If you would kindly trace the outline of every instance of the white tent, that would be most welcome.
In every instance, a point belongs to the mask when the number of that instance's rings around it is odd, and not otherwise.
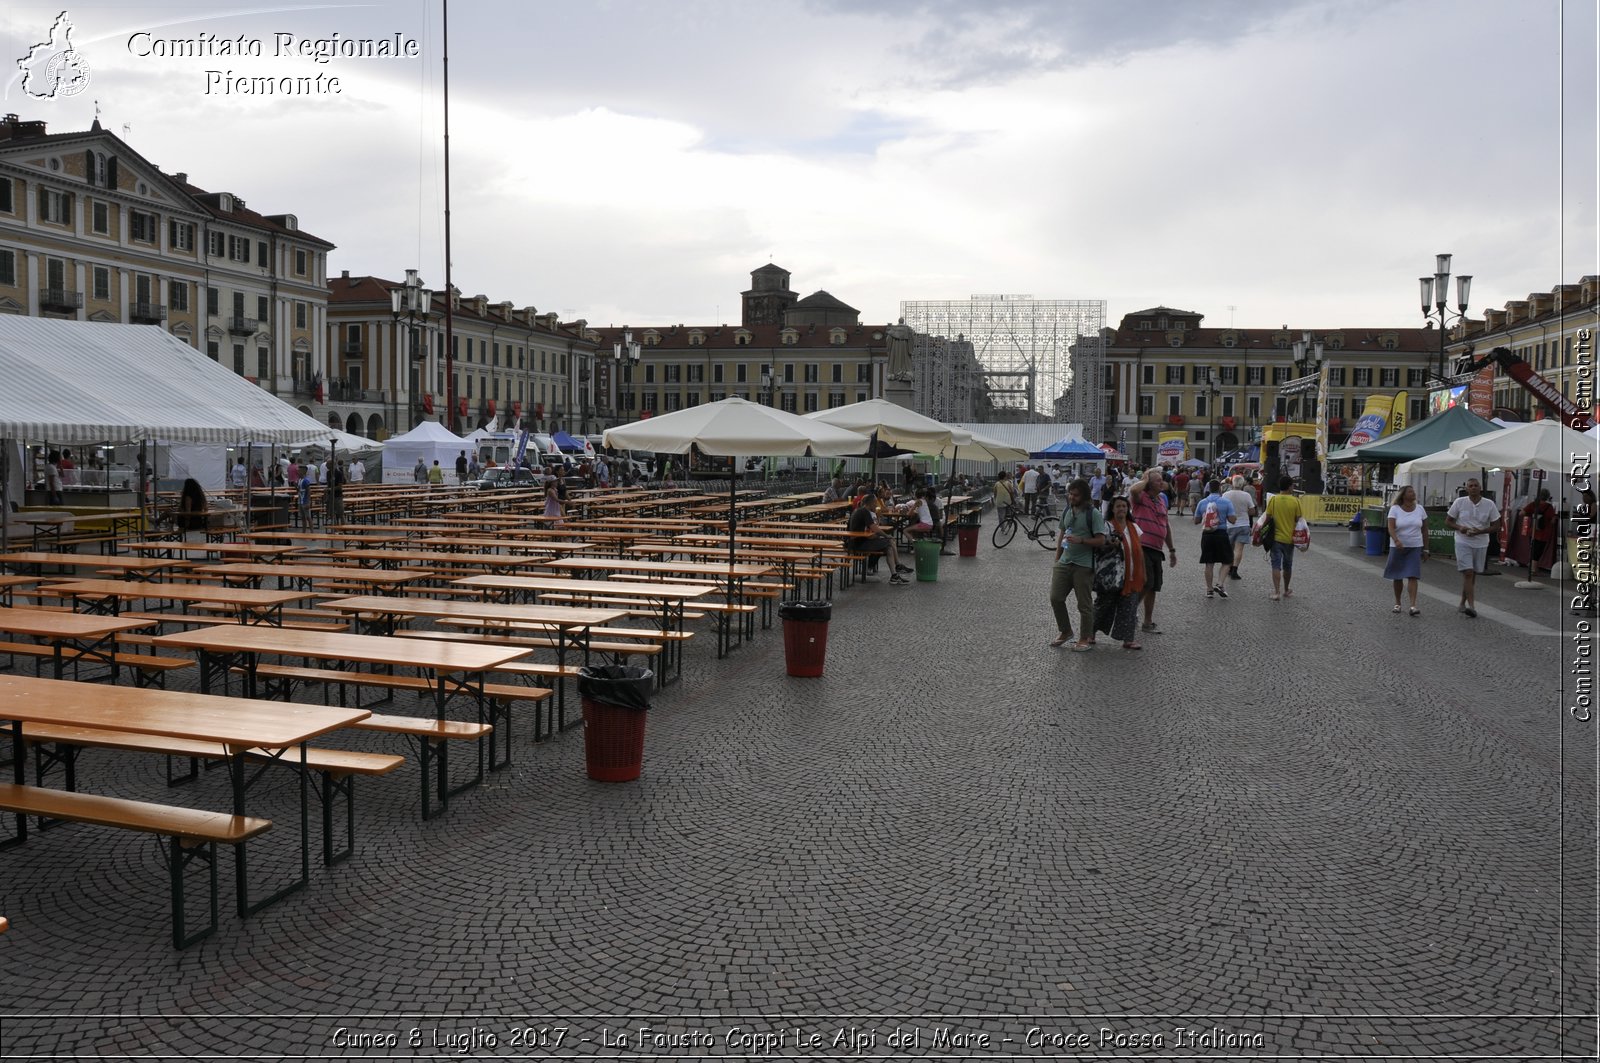
[[[53,443],[76,444],[158,438],[176,442],[229,444],[250,439],[288,444],[328,438],[329,429],[161,329],[144,325],[108,324],[0,315],[0,438],[44,440]]]
[[[467,441],[436,422],[424,420],[404,434],[389,438],[383,445],[383,483],[404,483],[412,481],[414,467],[419,458],[429,467],[436,461],[450,473],[454,474],[456,457],[470,448]]]
[[[866,450],[870,441],[861,434],[733,397],[610,429],[603,434],[606,447],[681,454],[696,446],[703,454],[718,456],[788,456],[860,454]]]
[[[1497,468],[1508,469],[1537,468],[1549,473],[1568,474],[1576,468],[1591,469],[1596,463],[1596,440],[1553,419],[1545,419],[1455,441],[1447,449],[1399,465],[1396,470],[1396,482],[1405,483],[1407,477],[1422,472]]]

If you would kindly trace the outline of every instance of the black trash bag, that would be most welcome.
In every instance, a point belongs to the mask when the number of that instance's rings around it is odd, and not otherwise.
[[[825,601],[786,601],[779,604],[778,613],[780,619],[812,623],[825,623],[831,620],[832,603]]]
[[[649,696],[654,680],[654,674],[650,669],[638,666],[609,665],[580,668],[578,684],[580,695],[596,702],[620,708],[644,711],[650,709]]]

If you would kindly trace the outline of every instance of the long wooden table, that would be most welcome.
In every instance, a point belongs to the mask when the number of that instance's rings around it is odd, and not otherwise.
[[[92,568],[110,571],[120,571],[125,579],[152,580],[171,569],[179,567],[184,563],[178,560],[149,557],[126,557],[114,555],[102,556],[30,551],[0,554],[0,563],[15,567],[31,567],[41,572],[46,565],[67,568]]]
[[[77,611],[118,616],[122,601],[152,599],[170,602],[212,604],[226,607],[237,622],[281,625],[283,605],[309,597],[308,591],[261,590],[209,584],[169,582],[136,585],[117,580],[91,579],[48,584],[45,589],[70,596]]]
[[[406,585],[430,577],[424,572],[377,569],[352,565],[338,566],[291,562],[272,564],[241,562],[197,567],[193,572],[198,575],[215,576],[227,585],[257,587],[265,577],[276,577],[279,590],[290,584],[297,589],[311,589],[315,584],[333,581],[357,584],[385,593],[401,593]]]
[[[767,575],[773,572],[773,565],[728,563],[667,562],[618,558],[567,558],[544,560],[540,567],[562,569],[595,577],[617,573],[641,574],[665,580],[668,576],[685,577],[707,577],[728,583],[728,605],[744,604],[743,585],[746,579]],[[748,623],[734,624],[734,617],[727,613],[718,613],[718,657],[723,657],[747,637],[754,638],[753,612]]]
[[[190,543],[168,540],[135,542],[127,544],[129,549],[147,556],[168,557],[181,556],[185,558],[198,555],[207,559],[214,555],[220,558],[242,558],[248,560],[277,561],[301,551],[301,547],[291,544],[274,544],[251,542]]]
[[[148,620],[124,620],[112,617],[21,607],[0,607],[0,632],[36,638],[52,646],[53,677],[58,680],[64,678],[68,649],[74,663],[89,660],[109,665],[113,684],[118,677],[119,669],[115,655],[115,636],[121,632],[153,626]]]
[[[228,750],[234,815],[245,816],[248,784],[242,752],[254,749],[275,750],[280,757],[297,748],[300,772],[300,877],[265,899],[251,903],[245,843],[236,844],[235,875],[237,908],[243,918],[306,886],[309,875],[306,745],[311,739],[369,717],[371,712],[360,709],[244,700],[173,691],[119,687],[97,688],[87,697],[81,684],[0,674],[0,719],[10,720],[15,783],[24,784],[23,725],[27,723],[91,728],[218,743]],[[18,816],[18,839],[26,838],[26,817]]]
[[[483,643],[460,643],[337,632],[327,633],[248,625],[228,624],[153,637],[152,644],[195,651],[200,659],[202,693],[210,693],[213,676],[226,677],[235,665],[244,673],[246,698],[258,695],[257,670],[262,655],[310,659],[331,663],[338,670],[353,670],[358,663],[389,668],[414,668],[431,674],[436,719],[444,720],[450,698],[461,694],[474,702],[479,723],[496,723],[496,706],[483,696],[484,673],[529,654],[529,648]],[[452,793],[448,778],[448,746],[441,744],[436,754],[430,741],[420,741],[425,819],[429,815],[426,798],[431,759],[437,755],[437,795],[443,805]],[[482,748],[480,744],[478,779],[482,779]]]

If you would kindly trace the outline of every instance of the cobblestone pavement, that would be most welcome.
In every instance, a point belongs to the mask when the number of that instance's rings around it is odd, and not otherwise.
[[[0,943],[0,1057],[21,1059],[65,1054],[384,1055],[1084,1055],[1157,1050],[1169,1055],[1585,1056],[1596,1043],[1595,1010],[1595,725],[1572,719],[1574,629],[1554,590],[1515,591],[1510,575],[1482,580],[1479,620],[1456,615],[1454,568],[1430,562],[1422,617],[1395,616],[1378,565],[1326,528],[1299,564],[1293,600],[1271,603],[1263,554],[1253,549],[1229,599],[1206,601],[1188,525],[1145,652],[1051,650],[1047,553],[1022,540],[972,559],[945,556],[938,583],[859,586],[837,593],[824,678],[787,679],[776,628],[720,663],[707,636],[692,643],[683,682],[655,699],[642,781],[614,786],[586,780],[579,729],[539,745],[517,735],[514,764],[425,824],[416,816],[416,766],[360,786],[361,848],[347,865],[313,869],[310,889],[242,923],[226,904],[217,936],[181,953],[167,942],[166,881],[155,841],[89,827],[63,826],[0,856],[0,909],[14,924]],[[169,792],[156,759],[90,751],[79,768],[85,789],[226,808],[223,772]],[[264,875],[286,868],[293,788],[285,782],[252,802],[281,825],[251,852]]]

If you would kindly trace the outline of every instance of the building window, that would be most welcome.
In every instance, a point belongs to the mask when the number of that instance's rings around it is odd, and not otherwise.
[[[794,363],[785,363],[784,368],[783,381],[787,384],[792,384],[795,380],[795,367]]]
[[[295,306],[295,328],[302,330],[307,329],[308,304],[303,301],[296,301]]]
[[[831,370],[831,382],[837,384],[843,382],[843,365],[840,363],[833,363]]]
[[[1370,367],[1354,368],[1353,375],[1353,385],[1356,387],[1370,387],[1372,380],[1372,372]]]
[[[855,393],[855,402],[863,402],[867,400],[868,396],[867,391],[857,390]]]
[[[264,269],[269,268],[269,259],[268,244],[264,241],[257,241],[257,267]]]
[[[722,401],[728,397],[726,391],[714,390],[710,392],[709,398],[711,402],[717,402]]]
[[[829,340],[831,345],[844,345],[847,339],[847,333],[842,329],[835,329],[830,332]]]
[[[1153,416],[1153,409],[1154,397],[1151,395],[1140,395],[1138,398],[1138,416],[1145,417]]]
[[[306,276],[308,267],[307,253],[303,250],[295,250],[295,273],[299,276]]]
[[[814,384],[819,382],[819,374],[820,366],[814,363],[808,363],[803,367],[804,375],[804,382],[810,384]]]
[[[703,345],[704,341],[704,333],[697,331],[689,333],[689,345],[695,347]]]
[[[691,384],[704,384],[704,364],[692,364],[687,367],[687,382]]]
[[[1329,398],[1325,413],[1328,418],[1337,418],[1342,420],[1344,416],[1344,402],[1342,398]]]
[[[681,383],[682,371],[682,367],[675,364],[663,365],[663,383],[668,384],[676,384]]]
[[[233,347],[233,362],[234,372],[240,376],[245,376],[245,347],[241,344],[235,344]]]
[[[741,331],[735,335],[735,345],[743,346],[751,343],[752,337],[750,333]]]
[[[1221,415],[1225,417],[1235,416],[1235,398],[1232,396],[1223,396],[1221,402]]]
[[[833,391],[829,393],[828,406],[830,409],[842,407],[845,403],[845,393],[842,391]]]
[[[736,367],[735,382],[741,384],[748,383],[747,372],[748,366],[743,363],[738,363]]]
[[[492,360],[491,365],[498,367],[500,363],[500,345],[497,341],[493,343],[491,354]]]
[[[269,348],[259,346],[257,358],[257,375],[258,381],[270,381],[272,377]]]
[[[1142,384],[1148,386],[1155,385],[1155,367],[1152,365],[1144,365],[1142,368]]]
[[[92,204],[91,215],[91,223],[92,231],[99,234],[109,234],[109,205],[103,202],[96,201]]]
[[[174,221],[169,221],[169,244],[171,250],[192,251],[195,227],[191,224]]]
[[[214,361],[220,361],[220,355],[219,344],[215,341],[208,341],[207,346],[207,355]]]
[[[1392,388],[1398,387],[1399,371],[1397,368],[1385,368],[1380,370],[1380,379],[1382,387]]]
[[[871,373],[871,364],[867,362],[857,363],[856,383],[870,383],[872,378]]]
[[[71,224],[72,198],[70,194],[45,189],[39,189],[39,216],[42,221],[60,224]]]
[[[652,364],[646,364],[644,367],[644,383],[649,384],[655,383],[655,366]]]
[[[797,398],[795,394],[791,393],[786,393],[781,396],[781,408],[786,412],[793,413],[797,412],[796,406]]]
[[[130,238],[136,241],[153,244],[158,240],[159,221],[156,215],[134,209],[130,214]]]
[[[665,408],[666,412],[673,412],[680,409],[680,396],[678,392],[674,391],[665,392],[664,398]]]
[[[219,316],[219,290],[213,286],[206,289],[206,296],[207,314],[210,316]]]
[[[173,311],[185,313],[189,312],[189,285],[187,281],[176,280],[169,282],[169,305]]]
[[[1288,380],[1290,371],[1288,367],[1284,366],[1276,366],[1272,368],[1272,381],[1273,385],[1281,385]]]
[[[1168,414],[1172,416],[1181,416],[1181,397],[1178,393],[1169,394],[1168,401]]]
[[[1184,383],[1184,366],[1180,365],[1168,365],[1166,368],[1166,383],[1170,385],[1180,385]]]
[[[1419,387],[1424,383],[1425,377],[1425,371],[1421,369],[1411,368],[1406,371],[1407,387]]]
[[[1264,382],[1264,367],[1256,366],[1246,367],[1246,381],[1247,385],[1261,386]]]
[[[1219,368],[1220,382],[1224,385],[1231,386],[1237,384],[1238,370],[1236,366],[1224,366]]]
[[[700,391],[691,391],[686,393],[685,398],[685,408],[692,407],[700,404]]]
[[[268,296],[257,296],[257,319],[261,322],[263,327],[269,327],[269,320],[270,316]]]
[[[1202,418],[1208,416],[1207,409],[1207,396],[1204,392],[1196,395],[1195,406],[1195,416]]]
[[[1330,387],[1341,387],[1345,386],[1345,367],[1329,367],[1329,383]]]
[[[7,213],[15,213],[15,203],[12,182],[10,178],[0,177],[0,212]]]
[[[724,365],[721,363],[715,363],[712,368],[712,379],[713,383],[718,384],[724,383]]]
[[[105,267],[95,267],[93,271],[93,299],[102,300],[110,300],[110,270]]]
[[[1423,419],[1426,414],[1426,399],[1411,399],[1409,402],[1410,423],[1416,423]]]
[[[804,406],[807,413],[814,412],[819,409],[819,395],[815,392],[806,392]]]
[[[1251,396],[1247,398],[1247,416],[1253,422],[1259,421],[1260,417],[1260,396]]]
[[[225,255],[225,235],[217,231],[209,231],[207,237],[207,247],[209,256],[219,258]]]
[[[798,341],[798,335],[791,331],[785,331],[781,337],[781,341],[782,345],[796,345]]]

